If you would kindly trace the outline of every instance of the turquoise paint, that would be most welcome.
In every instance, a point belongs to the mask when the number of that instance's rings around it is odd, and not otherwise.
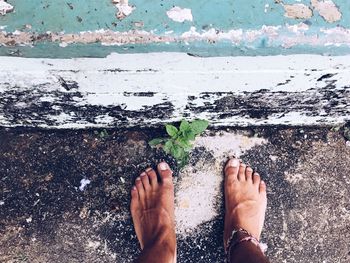
[[[42,33],[49,31],[54,32],[59,32],[63,31],[70,33],[82,31],[95,30],[112,26],[110,22],[115,21],[115,9],[110,0],[96,1],[73,0],[63,1],[48,0],[44,1],[40,0],[12,0],[7,2],[11,4],[15,7],[15,12],[7,14],[6,16],[0,16],[0,26],[7,26],[6,31],[11,32],[18,30],[22,30],[26,24],[30,24],[32,27],[31,31]],[[74,9],[71,9],[67,3],[71,3]],[[79,17],[83,20],[79,22],[78,17]]]
[[[276,4],[274,0],[264,0],[206,1],[200,0],[196,1],[182,0],[175,1],[135,0],[129,0],[129,4],[137,6],[130,16],[120,21],[115,16],[117,9],[110,0],[91,1],[79,0],[60,1],[54,0],[8,0],[15,8],[15,12],[0,17],[0,26],[6,26],[5,32],[23,31],[39,33],[52,32],[78,33],[84,31],[95,31],[101,29],[108,29],[122,32],[136,29],[150,31],[157,35],[163,35],[168,31],[173,31],[172,36],[178,36],[188,31],[192,26],[196,27],[198,32],[214,28],[221,31],[236,29],[248,30],[259,29],[264,25],[273,26],[298,24],[304,22],[311,26],[305,35],[320,34],[319,28],[332,28],[339,26],[350,28],[350,10],[348,0],[334,0],[343,15],[341,21],[334,23],[328,23],[314,11],[315,15],[306,21],[298,19],[292,19],[284,16],[284,10],[281,4]],[[78,45],[71,45],[65,48],[61,48],[55,43],[38,43],[33,47],[0,47],[0,54],[5,55],[17,50],[24,56],[56,57],[104,56],[113,51],[122,53],[160,51],[175,51],[188,52],[205,56],[216,55],[265,55],[290,53],[316,53],[338,55],[350,52],[350,48],[346,46],[336,47],[331,47],[308,45],[301,45],[286,49],[282,47],[282,43],[275,42],[271,45],[267,36],[262,36],[253,43],[241,43],[237,46],[226,41],[220,41],[223,43],[192,42],[188,45],[182,43],[133,45],[106,47],[98,44]],[[174,6],[192,9],[193,21],[187,21],[183,23],[174,22],[167,17],[166,12]],[[284,3],[289,4],[302,3],[309,6],[311,1],[303,0],[299,2],[291,0],[285,0]],[[134,22],[141,22],[145,25],[141,28],[136,26]],[[31,25],[31,29],[25,29],[25,25]],[[267,12],[263,11],[268,3]],[[289,32],[280,32],[288,36]]]

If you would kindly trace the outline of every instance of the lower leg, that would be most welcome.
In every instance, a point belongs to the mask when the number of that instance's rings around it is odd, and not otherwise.
[[[236,159],[231,159],[227,164],[225,168],[225,219],[224,242],[228,255],[229,262],[240,263],[267,263],[269,262],[262,251],[259,245],[259,241],[264,222],[267,201],[266,194],[266,186],[257,173],[253,173],[253,169],[241,163]]]
[[[234,263],[266,263],[270,262],[268,260],[261,250],[256,245],[251,242],[244,242],[239,244],[235,247],[233,249],[232,247],[230,252],[229,253],[229,262]]]

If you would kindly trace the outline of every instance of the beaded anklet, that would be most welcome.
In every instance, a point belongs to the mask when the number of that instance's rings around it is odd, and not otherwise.
[[[233,230],[225,248],[225,250],[227,261],[228,263],[230,260],[231,254],[231,250],[241,243],[246,242],[251,242],[259,248],[264,255],[264,250],[261,246],[258,240],[254,237],[247,231],[245,229],[239,228],[237,229],[233,229]]]

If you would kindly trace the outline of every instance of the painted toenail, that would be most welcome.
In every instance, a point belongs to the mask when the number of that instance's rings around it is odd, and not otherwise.
[[[149,167],[150,168],[148,168],[144,171],[149,172],[153,169]]]
[[[169,169],[169,168],[168,164],[164,162],[160,163],[159,166],[160,170],[164,170],[162,171],[167,170]]]
[[[137,189],[136,186],[133,186],[132,189],[132,191],[135,191]]]
[[[138,177],[137,176],[136,181],[140,181],[141,179],[142,178]]]
[[[238,167],[239,165],[239,160],[237,159],[231,159],[228,164],[229,167]]]
[[[146,173],[141,173],[140,177],[141,176],[142,177],[146,176]]]

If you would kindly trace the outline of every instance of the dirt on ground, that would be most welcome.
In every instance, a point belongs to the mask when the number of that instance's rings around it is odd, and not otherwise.
[[[108,262],[132,262],[140,251],[129,214],[130,190],[134,181],[141,171],[149,166],[154,167],[161,160],[166,160],[175,171],[176,222],[178,241],[178,262],[224,262],[222,238],[224,212],[222,186],[223,181],[222,168],[228,157],[235,155],[258,170],[268,185],[268,207],[263,241],[268,247],[267,254],[272,262],[325,262],[350,263],[350,147],[341,131],[332,131],[327,127],[304,128],[263,127],[242,129],[217,129],[208,131],[196,141],[189,165],[180,170],[174,159],[148,145],[148,140],[165,135],[163,129],[93,130],[58,130],[0,129],[0,262],[8,263],[23,262],[43,263]]]

